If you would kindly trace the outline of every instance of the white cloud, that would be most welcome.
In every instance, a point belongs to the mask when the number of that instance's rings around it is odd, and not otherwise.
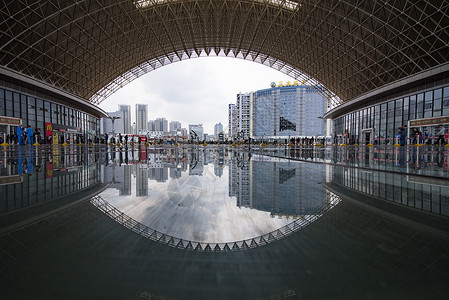
[[[183,127],[188,128],[188,124],[203,123],[206,132],[212,135],[214,125],[219,122],[227,127],[228,103],[235,103],[236,95],[240,92],[244,93],[262,89],[269,88],[271,82],[285,81],[292,81],[292,78],[280,72],[260,64],[233,58],[215,57],[202,57],[174,63],[151,72],[132,82],[112,95],[100,104],[101,108],[108,112],[117,110],[119,104],[129,104],[132,108],[132,119],[134,120],[134,109],[136,103],[148,104],[149,110],[149,120],[164,117],[169,121],[180,121]]]

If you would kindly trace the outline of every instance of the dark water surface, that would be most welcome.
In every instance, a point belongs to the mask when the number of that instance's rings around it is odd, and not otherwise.
[[[0,299],[344,299],[446,299],[449,283],[449,195],[447,149],[412,149],[312,148],[288,149],[284,147],[246,150],[222,146],[192,146],[131,149],[89,147],[61,148],[11,148],[0,153]]]

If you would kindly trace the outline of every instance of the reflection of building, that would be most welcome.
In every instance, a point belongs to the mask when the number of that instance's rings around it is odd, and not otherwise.
[[[257,156],[248,161],[238,155],[230,161],[229,170],[230,174],[229,179],[229,196],[235,196],[237,199],[237,205],[256,209],[269,212],[278,215],[302,215],[315,214],[318,208],[324,204],[324,195],[320,184],[325,178],[324,165],[320,164],[312,164],[306,165],[302,163]]]
[[[119,166],[115,165],[107,166],[102,165],[102,182],[106,183],[110,183],[109,186],[111,188],[115,188],[119,190],[119,195],[131,195],[131,165],[125,165]]]
[[[216,160],[214,166],[214,173],[217,177],[221,177],[223,175],[224,161],[224,149],[222,148],[220,148],[217,153],[216,158]]]
[[[18,165],[10,165],[11,169],[5,175],[6,166],[0,166],[0,214],[2,218],[1,229],[5,230],[10,226],[18,225],[22,227],[25,222],[37,216],[42,217],[43,212],[51,214],[64,206],[79,201],[81,197],[98,194],[106,186],[102,180],[99,161],[95,162],[93,155],[56,155],[54,151],[52,156],[46,158],[34,156],[33,151],[27,152],[19,150],[15,159]]]
[[[136,165],[136,195],[137,197],[146,196],[148,195],[148,168],[145,167],[145,168],[140,165]]]
[[[237,154],[237,152],[231,152],[231,158],[228,163],[229,163],[228,168],[229,166],[229,176],[228,195],[231,196],[237,196],[238,192],[238,183],[239,179],[238,174],[238,166],[236,158]]]
[[[253,205],[252,207],[261,210],[269,211],[275,214],[300,215],[314,214],[319,207],[323,205],[324,195],[320,183],[325,180],[325,169],[323,164],[307,164],[289,161],[273,161],[268,163],[259,158],[252,161],[252,179],[258,188],[252,191],[253,197],[252,201]]]
[[[339,192],[351,194],[353,198],[358,192],[362,199],[371,197],[392,202],[396,205],[407,206],[419,210],[423,210],[435,214],[449,216],[449,189],[447,179],[443,177],[424,177],[419,175],[370,171],[364,169],[354,168],[333,165],[331,169],[332,179],[329,185],[331,188],[336,186]]]
[[[169,168],[170,178],[173,179],[177,179],[181,178],[182,172],[182,171],[181,167],[171,167]]]
[[[154,180],[158,182],[164,182],[168,180],[168,168],[166,167],[160,167],[158,168],[149,168],[148,174],[148,178],[151,180]]]
[[[124,165],[122,166],[123,170],[123,183],[121,188],[119,188],[119,194],[120,196],[125,195],[131,195],[131,166],[129,165]]]
[[[194,150],[190,153],[189,166],[189,175],[202,175],[204,170],[204,156],[202,155],[201,154],[199,150],[197,149],[198,150]]]

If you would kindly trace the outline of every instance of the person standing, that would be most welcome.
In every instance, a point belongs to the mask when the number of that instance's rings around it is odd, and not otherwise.
[[[17,128],[17,133],[18,141],[19,145],[23,145],[25,144],[24,139],[23,137],[24,133],[22,125],[19,125]]]
[[[444,136],[445,132],[444,126],[440,124],[436,133],[437,137],[437,140],[435,141],[435,145],[439,145],[440,141],[443,143],[440,145],[443,145],[445,144]]]
[[[413,130],[413,144],[420,144],[421,134],[421,132],[415,127],[411,130]]]
[[[41,144],[41,137],[40,130],[41,129],[37,128],[35,134],[36,138],[36,142],[40,144]]]
[[[34,131],[33,130],[29,124],[25,132],[28,140],[28,144],[31,145],[33,144]]]
[[[406,144],[406,132],[404,127],[402,126],[400,127],[399,128],[399,133],[400,137],[399,138],[400,146],[405,146]]]

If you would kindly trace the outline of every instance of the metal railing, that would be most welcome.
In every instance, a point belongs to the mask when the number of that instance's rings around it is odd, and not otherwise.
[[[123,226],[140,235],[151,240],[165,245],[174,248],[185,250],[201,252],[224,252],[246,250],[266,245],[284,238],[301,229],[309,225],[320,217],[329,210],[336,206],[341,201],[340,197],[326,190],[326,200],[323,205],[316,209],[316,213],[303,216],[284,226],[276,230],[254,238],[231,242],[220,243],[208,242],[202,242],[192,241],[171,236],[158,231],[140,223],[123,213],[99,196],[91,198],[90,203],[92,204],[102,212]]]

